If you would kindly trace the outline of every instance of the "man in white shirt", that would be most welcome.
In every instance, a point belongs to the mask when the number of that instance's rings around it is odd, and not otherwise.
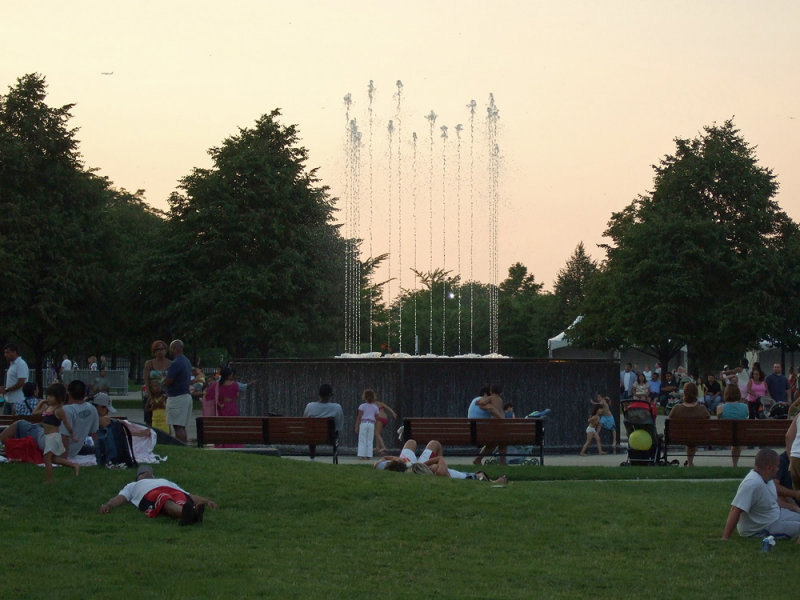
[[[4,348],[4,355],[9,364],[6,376],[5,386],[0,386],[0,394],[5,395],[5,402],[3,408],[3,415],[12,415],[14,404],[24,400],[24,394],[22,389],[29,377],[29,370],[26,363],[19,354],[18,346],[12,343],[7,343]]]
[[[771,535],[782,539],[796,538],[800,532],[800,507],[784,498],[797,495],[794,491],[783,487],[775,482],[779,466],[779,458],[776,452],[770,449],[761,449],[756,456],[754,468],[742,481],[733,500],[730,512],[723,533],[723,539],[729,539],[735,527],[742,537],[761,537]]]
[[[63,375],[64,372],[71,371],[73,365],[71,361],[66,354],[64,354],[62,360],[60,371],[59,373]]]
[[[133,504],[149,518],[154,518],[162,513],[172,518],[179,519],[179,525],[191,525],[203,521],[204,506],[209,505],[213,509],[217,509],[217,504],[209,499],[187,492],[171,481],[163,478],[154,478],[152,466],[148,465],[141,465],[138,469],[135,481],[128,484],[115,496],[101,506],[99,511],[103,514],[107,514],[114,508],[128,502]]]

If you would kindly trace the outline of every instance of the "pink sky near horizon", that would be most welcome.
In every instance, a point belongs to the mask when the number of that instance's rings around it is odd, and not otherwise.
[[[361,130],[365,132],[366,86],[371,79],[376,85],[375,140],[384,140],[397,80],[403,80],[403,131],[416,131],[423,146],[429,142],[424,116],[434,109],[438,125],[449,126],[448,148],[452,151],[456,123],[467,125],[466,104],[475,98],[482,125],[488,93],[493,93],[499,109],[501,163],[498,260],[500,280],[513,262],[521,262],[550,290],[556,274],[581,240],[596,259],[608,217],[651,188],[654,162],[674,150],[674,137],[695,137],[704,126],[733,117],[763,165],[774,170],[780,184],[778,203],[795,220],[800,219],[800,177],[794,164],[800,140],[800,76],[795,65],[800,54],[800,3],[771,1],[645,2],[640,1],[496,2],[305,2],[135,2],[5,0],[0,7],[0,89],[4,92],[24,73],[39,72],[48,78],[50,105],[74,103],[73,115],[86,165],[128,190],[144,189],[148,203],[163,210],[178,180],[196,167],[210,166],[207,150],[278,106],[285,124],[296,123],[310,162],[334,196],[344,196],[344,94],[352,92]],[[475,278],[489,280],[482,229],[460,233],[475,238]],[[410,266],[412,220],[408,192],[405,197],[403,268]],[[418,267],[428,269],[427,222],[419,217]],[[454,208],[454,155],[448,154],[447,211]],[[447,241],[447,269],[455,268],[458,242]],[[373,231],[376,255],[389,233],[376,224]],[[375,143],[377,171],[386,163],[386,146]],[[378,175],[375,195],[385,195],[385,175]],[[449,211],[447,238],[458,237]],[[375,208],[375,223],[385,222],[384,208]],[[438,264],[442,233],[433,239]],[[427,212],[428,188],[417,199]],[[435,190],[435,205],[443,203],[441,187]],[[411,172],[403,170],[406,189],[410,188]],[[403,158],[409,161],[410,142],[405,142]]]

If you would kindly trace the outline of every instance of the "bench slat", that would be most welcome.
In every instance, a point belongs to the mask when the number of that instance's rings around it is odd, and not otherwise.
[[[478,445],[501,444],[532,445],[538,443],[539,433],[541,426],[539,420],[525,419],[502,421],[495,419],[476,420],[476,440]]]
[[[328,418],[284,417],[271,417],[266,420],[267,425],[266,442],[280,444],[327,444],[332,443],[336,433],[331,428],[332,420]]]
[[[781,419],[729,420],[725,419],[667,419],[665,423],[665,460],[669,446],[674,445],[699,446],[748,446],[785,447],[785,434],[791,424],[791,420]]]
[[[404,420],[404,439],[415,439],[421,446],[435,439],[445,446],[470,446],[475,445],[471,421],[465,418],[410,418]]]
[[[404,419],[403,441],[414,439],[419,445],[426,444],[432,440],[437,440],[444,446],[477,446],[539,445],[540,464],[543,464],[544,442],[543,420],[539,419],[507,419],[430,418],[422,417]]]

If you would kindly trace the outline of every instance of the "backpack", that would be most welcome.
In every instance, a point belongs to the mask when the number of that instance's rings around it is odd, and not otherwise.
[[[97,433],[97,440],[95,446],[95,453],[97,464],[101,466],[116,465],[124,465],[128,467],[134,466],[138,464],[134,457],[132,437],[129,431],[121,422],[112,420],[107,427],[100,428]]]

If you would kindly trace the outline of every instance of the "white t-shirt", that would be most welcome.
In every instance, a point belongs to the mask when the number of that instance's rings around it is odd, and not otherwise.
[[[631,371],[623,371],[621,377],[621,381],[626,392],[632,392],[633,385],[635,384],[637,376],[635,372]]]
[[[139,504],[147,493],[158,487],[168,487],[176,489],[188,494],[188,493],[173,482],[162,478],[146,478],[129,483],[118,493],[125,498],[138,508]]]
[[[72,369],[72,362],[67,358],[62,361],[61,366],[62,370],[65,371],[71,371]]]
[[[749,378],[749,374],[746,369],[736,374],[737,378],[737,385],[740,391],[743,401],[747,399],[747,389]]]
[[[304,417],[310,417],[321,418],[334,417],[335,421],[335,430],[340,432],[343,428],[343,409],[339,403],[331,402],[316,402],[310,402],[305,408],[304,413]]]
[[[763,530],[780,518],[780,508],[777,502],[777,491],[773,480],[766,482],[755,470],[751,470],[741,483],[731,504],[743,511],[737,525],[737,529],[740,535],[744,537],[756,536]]]
[[[796,458],[800,458],[800,429],[799,427],[796,436],[792,444],[790,452],[790,456]],[[800,428],[800,422],[797,424]]]
[[[26,363],[20,355],[15,360],[11,362],[6,374],[6,381],[5,385],[6,389],[17,384],[20,379],[29,380],[29,369]],[[16,403],[24,400],[24,394],[21,387],[10,392],[6,392],[6,402],[12,405]]]

